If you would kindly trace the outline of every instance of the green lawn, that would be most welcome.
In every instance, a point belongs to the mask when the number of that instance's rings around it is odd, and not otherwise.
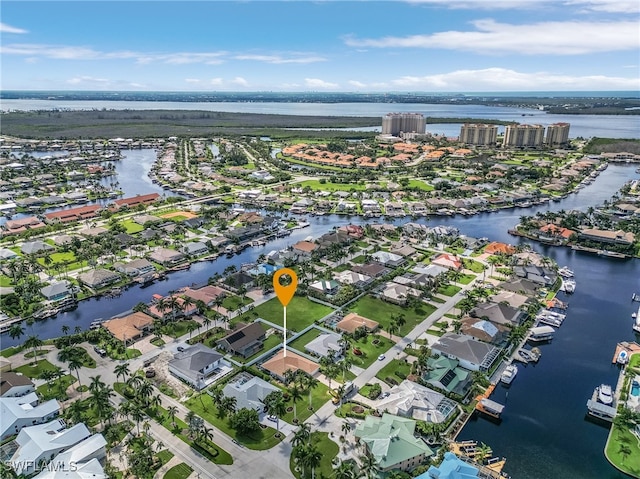
[[[403,361],[394,359],[388,364],[384,367],[377,373],[375,377],[385,382],[387,377],[392,378],[398,383],[402,382],[403,378],[394,374],[397,372],[404,376],[406,378],[409,374],[411,370],[411,365],[406,363]]]
[[[413,179],[409,181],[408,187],[412,188],[416,188],[421,190],[424,191],[430,191],[435,190],[433,186],[428,184],[421,180],[417,180]]]
[[[168,463],[174,456],[175,455],[171,452],[165,449],[158,452],[156,455],[160,461],[162,465],[164,465]]]
[[[0,287],[9,287],[13,285],[12,279],[8,276],[3,274],[0,274]]]
[[[55,366],[45,359],[43,359],[38,361],[36,365],[34,365],[31,363],[15,368],[14,372],[20,373],[32,379],[37,379],[43,371],[48,370],[52,371],[56,369]]]
[[[461,290],[463,288],[453,285],[449,284],[451,285],[443,286],[439,287],[437,292],[446,296],[452,297],[453,296]]]
[[[188,408],[207,421],[248,448],[255,450],[264,450],[272,448],[281,442],[284,437],[275,437],[276,430],[270,427],[265,429],[261,429],[249,436],[241,435],[229,426],[228,417],[224,418],[219,417],[217,408],[213,403],[211,396],[205,393],[192,396],[185,404]]]
[[[365,369],[375,362],[380,354],[386,353],[394,344],[390,339],[381,335],[369,335],[355,342],[352,343],[352,351],[350,356],[353,360],[354,365]],[[356,348],[360,350],[362,354],[360,355],[353,354],[353,349]]]
[[[188,333],[188,326],[191,324],[197,326],[200,324],[193,320],[180,320],[173,322],[169,322],[162,327],[162,332],[167,335],[176,338],[180,337]],[[193,334],[197,334],[197,329],[193,330]]]
[[[459,283],[465,285],[469,284],[475,277],[475,275],[471,274],[466,274],[461,277],[459,281],[456,281]]]
[[[400,329],[399,335],[404,336],[427,317],[434,312],[436,308],[434,306],[421,302],[417,308],[406,308],[369,296],[364,296],[348,309],[370,319],[379,322],[383,329],[387,329],[391,321],[393,315],[398,315],[403,314],[406,322]]]
[[[194,471],[191,467],[184,463],[181,463],[174,466],[167,471],[163,477],[166,479],[186,479]]]
[[[324,404],[331,399],[328,387],[322,383],[318,383],[318,386],[312,390],[311,399],[312,410],[309,410],[309,397],[308,393],[303,394],[301,398],[296,402],[297,416],[298,420],[303,422],[307,419]],[[288,423],[293,424],[294,415],[294,411],[290,410],[281,418]],[[293,402],[290,398],[286,403],[287,408],[293,408]],[[332,381],[332,387],[335,387],[335,381]]]
[[[128,220],[121,221],[121,223],[126,229],[125,233],[130,234],[135,234],[142,231],[144,228],[143,226],[133,221],[133,219],[126,219]]]
[[[468,269],[475,273],[481,273],[484,271],[484,267],[482,263],[469,259],[463,259],[463,264],[465,269]]]
[[[249,298],[245,296],[244,301],[241,296],[231,295],[224,298],[222,305],[224,308],[230,311],[234,311],[240,307],[240,306],[244,306],[252,303],[253,301]]]
[[[290,469],[297,479],[311,479],[312,477],[319,478],[328,478],[333,477],[333,468],[332,461],[337,455],[339,451],[339,447],[334,441],[329,438],[328,433],[315,431],[311,435],[310,440],[322,454],[322,458],[319,466],[313,472],[307,468],[302,476],[302,470],[296,472],[296,464],[292,454],[290,460]]]
[[[618,468],[633,477],[640,477],[640,447],[638,438],[628,429],[613,425],[610,434],[605,451],[606,458]],[[622,453],[626,451],[626,455]]]
[[[364,255],[360,255],[351,259],[350,262],[356,264],[364,264],[366,260],[366,256]]]
[[[305,345],[325,332],[316,328],[312,328],[301,336],[300,336],[293,341],[288,344],[287,346],[302,352],[305,352]]]
[[[67,374],[58,379],[49,382],[38,387],[36,390],[38,394],[43,400],[56,399],[63,400],[67,399],[66,389],[77,380],[75,377],[69,374]]]
[[[300,331],[311,324],[315,321],[333,312],[332,308],[313,302],[306,298],[299,296],[295,296],[291,301],[287,307],[287,329],[295,331]],[[283,307],[277,298],[275,298],[255,307],[252,311],[242,314],[239,318],[234,318],[233,322],[242,321],[246,323],[252,322],[255,318],[260,317],[277,325],[283,326]]]
[[[332,183],[328,182],[321,184],[319,180],[306,180],[295,185],[303,188],[307,186],[314,190],[325,191],[344,191],[348,192],[353,191],[363,191],[367,188],[364,184],[338,183]]]

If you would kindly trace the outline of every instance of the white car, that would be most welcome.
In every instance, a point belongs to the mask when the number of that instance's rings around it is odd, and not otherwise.
[[[380,354],[378,358],[379,362],[380,361],[384,360],[386,356],[384,354]]]
[[[268,415],[267,418],[269,420],[275,422],[277,421],[277,416],[273,415]]]

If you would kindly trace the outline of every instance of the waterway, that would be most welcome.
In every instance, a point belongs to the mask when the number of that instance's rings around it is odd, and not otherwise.
[[[598,205],[613,194],[627,180],[639,177],[633,165],[610,165],[594,183],[561,201],[527,209],[513,209],[467,217],[441,217],[418,220],[432,225],[443,224],[458,227],[463,234],[513,243],[529,243],[536,250],[556,260],[560,266],[567,265],[576,273],[577,289],[574,295],[561,298],[569,300],[568,316],[550,344],[542,346],[542,357],[538,365],[523,366],[509,390],[500,385],[492,398],[507,405],[500,425],[483,419],[472,420],[462,431],[458,439],[474,439],[490,445],[496,454],[507,458],[506,471],[515,478],[524,479],[572,478],[579,479],[609,479],[626,477],[610,466],[602,454],[608,430],[585,419],[586,402],[595,387],[601,383],[615,384],[618,370],[611,362],[616,342],[634,339],[631,314],[638,305],[630,302],[632,292],[640,292],[640,261],[607,259],[563,248],[553,248],[510,236],[506,231],[518,223],[519,216],[533,214],[538,211],[580,209]],[[205,282],[216,273],[222,273],[227,266],[255,261],[260,254],[285,247],[310,235],[318,236],[336,226],[349,223],[364,224],[364,218],[333,216],[309,217],[310,226],[260,248],[249,248],[233,258],[221,257],[214,261],[194,263],[190,270],[169,274],[168,279],[144,288],[135,285],[115,299],[91,299],[81,302],[77,309],[37,323],[36,330],[41,339],[60,336],[62,325],[86,329],[93,320],[121,314],[140,302],[148,302],[155,293],[163,295],[186,285]],[[140,162],[122,162],[119,178],[127,178],[128,187],[143,193],[149,192],[145,175],[131,173]],[[2,348],[18,343],[6,335],[2,335]],[[398,225],[410,220],[395,220]]]
[[[543,110],[496,106],[405,103],[401,104],[385,103],[294,103],[268,102],[178,102],[61,100],[3,99],[0,105],[0,111],[75,110],[99,110],[103,109],[120,110],[195,110],[229,112],[295,115],[330,116],[381,117],[391,112],[416,112],[434,118],[455,118],[490,119],[523,123],[547,125],[559,122],[567,122],[571,124],[570,137],[640,138],[640,128],[638,128],[638,116],[630,115],[573,115],[549,114]],[[426,127],[428,132],[450,136],[459,136],[460,124],[431,124]]]

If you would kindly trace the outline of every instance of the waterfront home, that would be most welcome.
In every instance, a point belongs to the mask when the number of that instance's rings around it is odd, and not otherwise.
[[[151,194],[139,195],[132,197],[119,199],[114,201],[115,209],[129,208],[133,208],[137,207],[141,205],[146,206],[151,205],[162,197],[157,193],[149,193]]]
[[[388,252],[382,251],[377,251],[371,255],[371,258],[378,263],[386,267],[394,269],[405,264],[406,263],[406,259],[399,255]]]
[[[53,399],[40,403],[38,396],[34,391],[24,396],[16,397],[4,397],[0,398],[0,417],[3,419],[0,422],[0,440],[4,440],[8,437],[19,433],[22,428],[51,421],[54,418],[59,414],[60,406],[57,400]]]
[[[171,299],[175,298],[175,305],[171,307],[171,301],[164,305],[160,302],[163,298],[161,297],[151,305],[148,309],[149,314],[155,317],[163,320],[172,319],[183,316],[190,316],[198,312],[198,307],[194,304],[186,304],[185,299],[179,295],[171,295],[166,298],[171,300]]]
[[[46,223],[65,223],[77,221],[80,221],[97,217],[98,213],[102,207],[99,205],[89,205],[80,207],[63,210],[47,213],[44,215]]]
[[[367,452],[374,460],[378,471],[383,473],[396,469],[408,471],[416,467],[433,455],[433,451],[427,446],[425,442],[414,435],[416,424],[415,420],[385,413],[380,417],[367,415],[364,421],[358,424],[354,432],[357,442],[365,445]]]
[[[632,245],[635,241],[635,237],[634,233],[621,230],[613,231],[596,229],[594,228],[583,228],[578,233],[579,238],[596,241],[609,244],[628,245]]]
[[[8,371],[9,372],[4,372],[0,378],[0,397],[4,398],[7,397],[20,397],[35,391],[34,383],[27,377],[23,375]]]
[[[44,242],[40,240],[36,240],[23,243],[20,249],[21,252],[26,255],[33,254],[37,255],[41,254],[45,254],[51,252],[55,250],[55,248]]]
[[[400,384],[392,387],[388,396],[376,404],[377,411],[407,417],[432,423],[443,423],[456,409],[456,403],[438,392],[429,388],[408,380],[403,380]]]
[[[218,286],[208,285],[203,287],[195,289],[190,287],[187,287],[182,290],[182,295],[190,298],[194,301],[202,301],[208,308],[215,304],[217,298],[221,297],[223,298],[229,293]]]
[[[504,325],[512,327],[520,325],[526,318],[526,313],[519,309],[504,303],[487,302],[479,304],[470,311],[470,316],[487,320],[495,324]]]
[[[453,359],[440,355],[441,356],[428,358],[426,370],[422,376],[423,381],[444,391],[462,396],[466,394],[472,385],[471,373],[467,370],[459,366],[459,360]]]
[[[500,355],[501,349],[489,344],[478,341],[469,336],[452,333],[445,333],[431,348],[433,353],[440,354],[452,359],[457,359],[463,368],[473,371],[488,371]]]
[[[334,279],[339,283],[343,285],[351,285],[357,288],[361,289],[365,287],[372,282],[372,278],[371,277],[361,273],[357,273],[350,270],[346,270],[338,273],[334,273]]]
[[[201,343],[197,343],[181,352],[176,353],[173,359],[168,362],[168,368],[169,372],[199,391],[212,384],[217,380],[230,373],[233,369],[230,363],[224,359],[222,355]]]
[[[508,337],[509,327],[502,325],[493,323],[486,320],[470,317],[462,318],[460,333],[471,337],[480,341],[492,344],[499,347],[506,345]]]
[[[68,449],[90,437],[91,433],[84,423],[79,423],[67,429],[64,420],[57,419],[48,423],[22,428],[15,441],[19,446],[11,458],[11,463],[22,465],[21,472],[24,476],[35,472],[36,467],[42,460],[47,461],[51,459],[56,455]]]
[[[155,271],[155,266],[150,262],[147,259],[141,258],[125,263],[114,263],[114,268],[119,272],[125,274],[132,277],[144,275]]]
[[[272,392],[281,391],[277,387],[262,379],[245,372],[243,372],[234,377],[232,381],[228,382],[223,389],[224,396],[231,397],[236,399],[236,411],[244,408],[248,409],[252,409],[262,414],[265,408],[264,399]]]
[[[78,275],[77,279],[88,287],[94,289],[100,289],[116,282],[120,280],[120,274],[101,268],[97,268]]]
[[[224,283],[231,288],[237,290],[243,287],[247,289],[253,287],[255,283],[255,278],[248,274],[243,271],[239,271],[229,275],[225,278]]]
[[[364,328],[364,330],[368,332],[372,332],[378,329],[379,323],[375,321],[365,317],[361,316],[356,313],[349,313],[341,320],[336,324],[336,330],[346,332],[352,334],[359,328]]]
[[[40,293],[44,296],[46,300],[51,301],[60,301],[71,296],[72,295],[71,284],[66,279],[61,281],[55,281],[45,287],[41,288]]]
[[[312,253],[320,247],[316,243],[309,241],[299,241],[292,246],[292,250],[299,256],[306,257],[311,257]]]
[[[166,248],[159,247],[161,248],[156,248],[153,252],[148,255],[149,259],[162,265],[166,267],[173,266],[185,260],[186,256],[182,253],[178,251]]]
[[[416,477],[415,479],[479,479],[480,477],[479,469],[457,457],[453,452],[445,452],[443,460],[438,467],[433,465],[432,464],[426,472]],[[486,477],[483,473],[482,477]]]
[[[261,323],[257,321],[249,324],[237,323],[235,329],[225,336],[217,341],[216,345],[223,350],[244,357],[248,357],[254,354],[263,347],[263,343],[266,337],[266,332]]]
[[[495,255],[499,255],[499,254],[508,256],[513,254],[517,251],[513,246],[508,244],[494,241],[488,244],[484,249],[484,253]]]
[[[191,242],[186,244],[181,250],[188,256],[198,256],[206,254],[210,251],[207,246],[204,242],[199,241],[195,242]]]
[[[557,273],[549,268],[532,265],[521,265],[513,267],[514,274],[518,277],[523,278],[540,285],[549,286],[554,284],[557,278]]]
[[[567,228],[561,227],[552,223],[547,223],[538,229],[538,231],[534,233],[537,237],[537,239],[543,242],[556,243],[565,243],[576,233],[572,230]]]
[[[450,270],[460,271],[463,267],[463,263],[459,258],[454,255],[447,253],[442,253],[432,260],[431,264],[449,269]]]
[[[525,307],[532,302],[531,298],[525,295],[518,294],[518,293],[510,291],[500,290],[495,294],[489,297],[489,300],[495,303],[505,303],[514,308],[521,308]]]
[[[325,333],[318,336],[305,345],[305,351],[312,355],[319,357],[326,357],[332,352],[335,358],[339,357],[343,354],[344,350],[343,346],[341,344],[341,340],[342,336],[333,332],[331,333]]]
[[[537,294],[537,290],[542,286],[538,283],[535,283],[529,280],[522,278],[515,278],[499,284],[498,287],[505,290],[510,291],[529,296],[533,296]]]
[[[138,339],[151,330],[153,323],[153,318],[150,316],[142,312],[135,312],[125,316],[111,319],[100,324],[106,329],[117,339],[121,341],[133,341]]]
[[[334,280],[320,280],[309,284],[309,289],[318,293],[326,295],[334,295],[338,292],[339,288],[339,284]]]
[[[260,365],[261,368],[280,381],[284,382],[285,378],[285,373],[288,371],[295,372],[300,370],[312,376],[315,376],[319,370],[319,364],[306,358],[287,349],[286,357],[284,354],[284,350],[280,349],[275,355]]]

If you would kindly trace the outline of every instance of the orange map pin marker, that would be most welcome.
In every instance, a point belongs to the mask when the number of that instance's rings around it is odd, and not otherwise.
[[[286,308],[293,297],[297,288],[297,276],[294,270],[287,268],[282,268],[274,273],[273,278],[273,284],[275,293],[282,305]],[[280,278],[285,275],[289,275],[291,279],[291,283],[285,286],[280,284]]]
[[[286,345],[287,335],[287,313],[286,315],[287,306],[293,297],[297,288],[297,274],[292,269],[286,268],[282,268],[274,273],[273,278],[273,284],[276,295],[283,306],[284,311],[283,326],[284,324],[283,339],[283,354],[285,358],[287,351]],[[285,275],[288,275],[291,279],[290,283],[286,285],[280,285],[280,278]]]

